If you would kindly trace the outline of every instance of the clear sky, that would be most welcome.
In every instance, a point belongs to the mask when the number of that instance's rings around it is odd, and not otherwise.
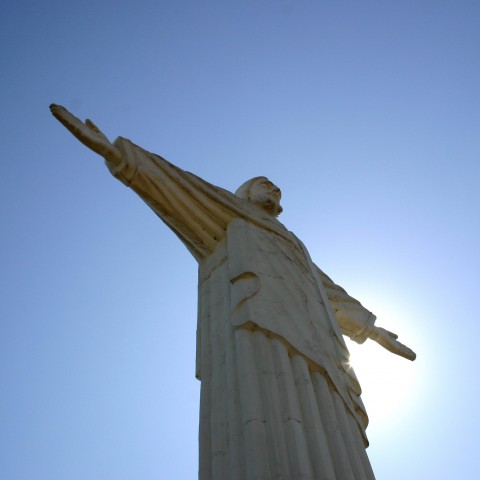
[[[1,128],[2,133],[0,359],[0,480],[188,480],[196,478],[199,383],[194,377],[197,278],[195,262],[178,240],[134,194],[110,176],[102,161],[73,138],[48,112],[50,102],[60,103],[82,118],[91,118],[113,139],[120,134],[215,184],[233,190],[251,176],[266,175],[282,188],[284,213],[280,220],[304,241],[317,265],[378,316],[377,324],[393,330],[419,354],[414,364],[367,343],[351,351],[370,416],[369,455],[378,480],[477,479],[480,471],[479,441],[478,306],[480,174],[480,2],[473,0],[276,0],[46,1],[5,0],[0,12]]]

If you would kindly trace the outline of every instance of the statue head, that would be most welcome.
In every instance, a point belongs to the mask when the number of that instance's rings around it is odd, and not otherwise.
[[[270,181],[267,177],[259,176],[251,179],[242,184],[236,191],[235,194],[239,197],[249,201],[266,211],[268,213],[276,217],[283,211],[283,209],[280,204],[281,192],[279,188]]]

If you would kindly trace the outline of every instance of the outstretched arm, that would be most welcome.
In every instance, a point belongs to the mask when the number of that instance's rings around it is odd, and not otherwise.
[[[397,341],[398,335],[383,328],[374,325],[376,317],[370,312],[362,306],[360,302],[349,295],[343,288],[336,284],[323,272],[317,267],[319,273],[327,292],[333,311],[343,333],[358,343],[363,343],[368,337],[389,351],[412,361],[416,359],[416,355],[410,348]]]
[[[96,126],[95,124],[88,119],[84,122],[73,115],[66,109],[59,105],[51,104],[50,107],[51,112],[56,119],[80,141],[94,152],[102,156],[114,165],[118,165],[122,158],[121,153]]]

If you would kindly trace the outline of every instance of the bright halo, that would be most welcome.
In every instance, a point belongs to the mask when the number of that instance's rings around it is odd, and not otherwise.
[[[418,399],[418,388],[421,374],[417,360],[413,362],[390,352],[371,339],[367,339],[362,345],[345,338],[350,354],[350,364],[354,370],[362,389],[362,400],[365,406],[369,419],[369,429],[374,429],[378,432],[383,429],[391,431],[394,425],[409,419]],[[363,298],[366,304],[374,303],[374,312],[377,317],[375,325],[386,329],[398,335],[398,341],[411,348],[418,353],[419,339],[412,341],[412,332],[414,328],[416,312],[400,307],[390,297],[389,292],[376,288],[374,295],[363,286],[364,291],[359,293],[357,298]],[[421,351],[421,357],[423,362],[425,352]],[[370,298],[376,299],[369,303]]]
[[[410,401],[410,397],[415,381],[414,370],[410,361],[390,353],[371,340],[367,340],[364,344],[360,345],[349,342],[348,346],[350,351],[350,362],[357,376],[362,388],[362,399],[367,411],[370,421],[370,425],[375,428],[387,425],[390,420],[397,420],[404,413]]]

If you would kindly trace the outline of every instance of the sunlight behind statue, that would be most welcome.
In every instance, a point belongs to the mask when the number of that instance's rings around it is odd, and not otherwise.
[[[336,284],[313,263],[303,243],[276,219],[282,210],[280,189],[265,177],[256,177],[244,183],[235,194],[213,185],[120,137],[113,143],[90,121],[82,122],[61,106],[51,105],[51,112],[74,136],[92,150],[105,158],[107,166],[115,177],[136,192],[179,238],[199,264],[199,305],[197,335],[197,378],[201,379],[199,480],[305,479],[318,480],[370,480],[374,477],[365,449],[368,443],[365,433],[368,418],[360,397],[361,388],[349,363],[349,355],[342,334],[362,344],[369,337],[393,353],[414,361],[416,354],[398,341],[395,334],[374,325],[376,317]]]

